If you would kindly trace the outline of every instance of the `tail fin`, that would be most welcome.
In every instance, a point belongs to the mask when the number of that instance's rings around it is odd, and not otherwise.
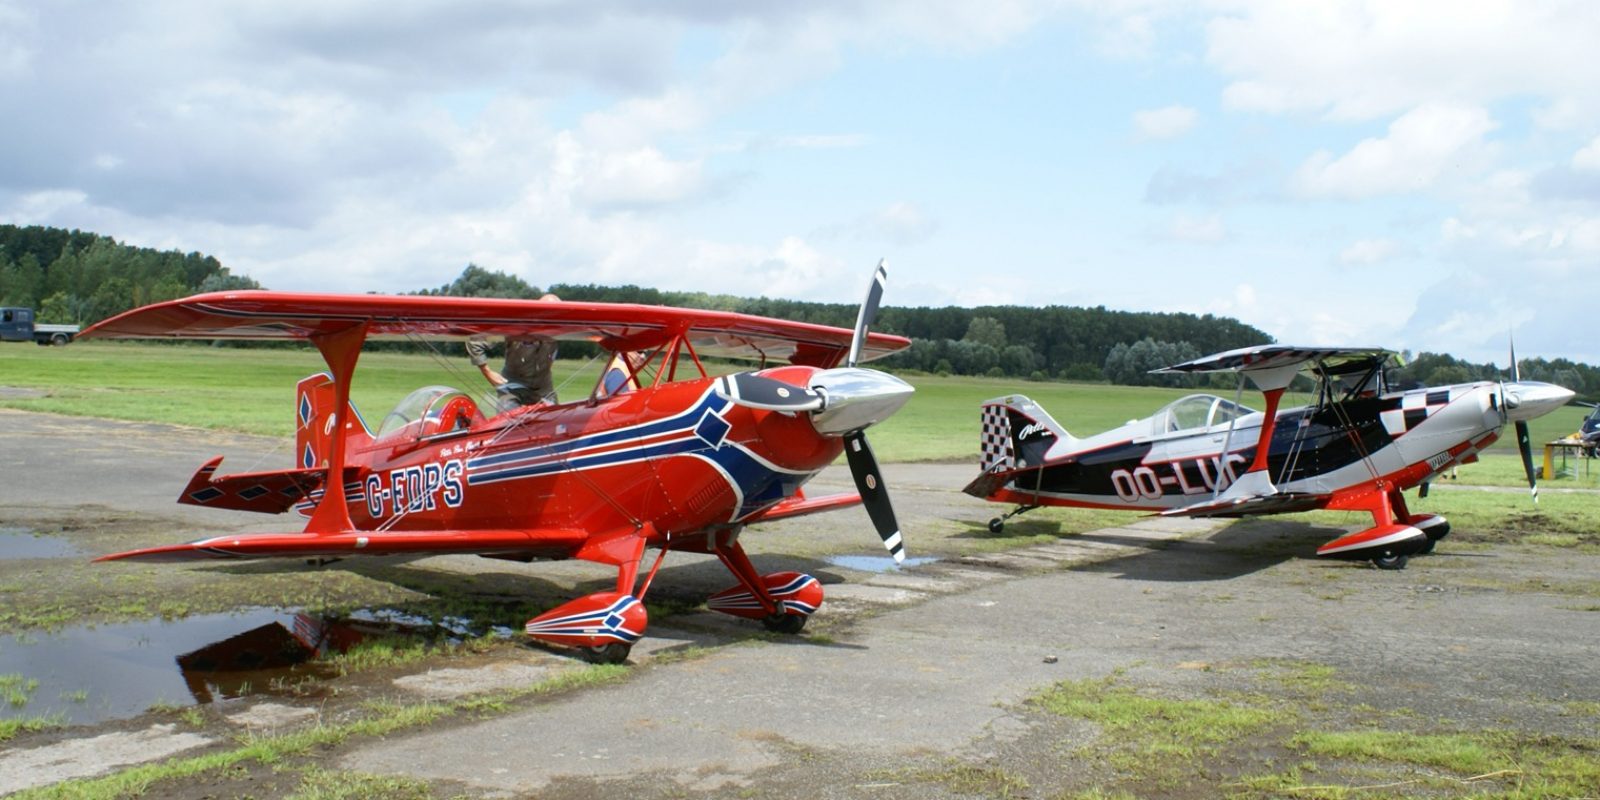
[[[1059,441],[1071,442],[1076,440],[1041,407],[1025,396],[1011,395],[986,401],[982,404],[980,437],[981,465],[984,473],[998,473],[1037,465],[1044,460],[1045,453]]]
[[[298,383],[296,389],[296,439],[295,450],[297,465],[304,470],[325,466],[331,446],[335,422],[336,387],[330,373],[323,372],[308,376]],[[372,435],[352,402],[348,409],[346,428],[353,443],[371,441]]]

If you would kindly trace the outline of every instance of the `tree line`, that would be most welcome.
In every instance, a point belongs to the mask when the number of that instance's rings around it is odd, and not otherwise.
[[[163,251],[120,244],[112,238],[82,231],[34,226],[0,225],[0,305],[37,308],[39,322],[86,325],[145,304],[174,299],[201,292],[260,287],[254,280],[233,274],[215,258],[195,252]]]
[[[1115,311],[1104,308],[989,306],[976,308],[884,306],[874,329],[911,338],[914,346],[881,362],[886,368],[946,374],[1110,382],[1119,384],[1211,387],[1232,386],[1231,378],[1151,373],[1155,369],[1211,353],[1273,341],[1265,332],[1230,318],[1195,314]],[[37,226],[0,225],[0,305],[37,307],[41,322],[88,324],[138,306],[201,292],[261,288],[254,279],[233,273],[213,257],[194,252],[133,247],[95,233]],[[569,300],[648,304],[720,310],[841,327],[854,326],[856,305],[651,289],[631,285],[557,284],[541,289],[513,275],[469,264],[453,281],[415,294],[535,299],[547,290]],[[1406,354],[1389,372],[1394,385],[1432,385],[1507,378],[1492,363],[1476,364],[1446,354]],[[1522,378],[1561,384],[1588,398],[1600,397],[1600,368],[1564,359],[1523,358]],[[586,354],[585,347],[564,348],[568,355]]]
[[[1097,381],[1107,379],[1107,358],[1116,346],[1147,340],[1181,343],[1198,352],[1213,352],[1272,341],[1264,332],[1233,319],[1194,314],[1114,311],[1105,308],[990,306],[974,308],[883,306],[874,329],[911,338],[914,346],[882,362],[889,368],[918,370],[931,373]],[[598,286],[590,284],[556,284],[549,289],[564,299],[666,305],[728,311],[843,327],[853,327],[858,309],[855,304],[810,302],[769,298],[748,298],[692,292],[673,292],[630,286]]]

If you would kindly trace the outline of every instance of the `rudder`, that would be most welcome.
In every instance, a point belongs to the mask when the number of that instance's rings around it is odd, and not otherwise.
[[[309,469],[326,466],[334,430],[337,393],[335,384],[330,373],[322,372],[308,376],[296,384],[296,436],[295,451],[296,463],[300,468]],[[352,442],[370,441],[372,436],[352,402],[348,408],[346,429]]]
[[[984,473],[999,473],[1037,465],[1043,461],[1046,452],[1058,441],[1074,441],[1074,437],[1031,399],[1021,395],[1011,395],[985,401],[982,405],[980,431],[980,463]]]

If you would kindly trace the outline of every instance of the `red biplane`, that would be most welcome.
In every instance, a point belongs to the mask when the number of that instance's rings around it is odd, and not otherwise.
[[[1237,372],[1264,394],[1265,411],[1256,411],[1224,398],[1197,393],[1174,401],[1150,416],[1084,439],[1077,439],[1034,402],[1018,394],[986,401],[982,409],[982,473],[964,489],[968,494],[1018,508],[989,522],[990,530],[1000,532],[1007,518],[1043,505],[1151,511],[1167,516],[1239,517],[1323,509],[1369,512],[1374,525],[1323,544],[1317,555],[1371,561],[1382,569],[1403,569],[1409,555],[1429,552],[1450,530],[1443,516],[1410,513],[1402,493],[1459,464],[1470,463],[1497,438],[1506,422],[1514,422],[1528,482],[1537,500],[1527,421],[1559,408],[1573,397],[1571,390],[1545,383],[1519,380],[1512,353],[1512,380],[1397,391],[1389,388],[1383,367],[1393,353],[1380,348],[1296,347],[1269,345],[1224,352],[1157,371],[1185,373]],[[1279,403],[1290,383],[1304,369],[1318,380],[1315,403],[1280,411]]]
[[[905,338],[869,332],[887,278],[879,264],[853,330],[726,313],[634,305],[406,296],[297,294],[260,291],[214,293],[140,308],[94,325],[83,338],[301,339],[318,348],[329,370],[299,381],[296,393],[296,469],[217,476],[220,457],[203,465],[182,492],[179,503],[271,513],[298,510],[310,517],[302,532],[229,535],[106,556],[98,560],[291,557],[317,562],[357,555],[465,553],[518,561],[577,558],[616,567],[616,589],[579,598],[529,620],[525,630],[536,639],[580,649],[591,660],[621,662],[648,624],[643,599],[668,550],[715,554],[738,582],[707,600],[713,610],[762,621],[771,630],[796,633],[824,599],[819,581],[800,572],[758,573],[738,541],[744,526],[863,503],[891,555],[903,559],[899,528],[863,429],[890,416],[909,398],[913,387],[885,373],[855,366],[909,346]],[[604,374],[594,392],[579,401],[485,410],[467,393],[439,385],[416,390],[371,431],[348,400],[351,380],[364,341],[378,338],[458,339],[487,335],[590,341],[615,354],[611,368],[629,371],[626,382]],[[844,450],[860,493],[806,498],[800,487]],[[703,357],[756,359],[759,369],[718,376],[707,374]],[[661,551],[640,581],[647,546]]]

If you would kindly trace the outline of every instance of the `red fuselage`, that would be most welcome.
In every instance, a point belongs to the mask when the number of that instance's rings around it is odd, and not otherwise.
[[[425,419],[370,442],[359,436],[350,442],[345,477],[351,519],[356,529],[402,531],[506,529],[528,530],[537,541],[529,555],[570,555],[580,532],[634,531],[649,523],[652,539],[677,538],[744,521],[786,498],[842,452],[842,439],[817,434],[806,415],[753,409],[733,403],[713,390],[713,378],[702,378],[640,389],[596,401],[523,407],[458,430],[435,431],[439,421]],[[785,366],[761,374],[804,387],[816,368]],[[572,531],[575,537],[540,536],[540,532]]]

